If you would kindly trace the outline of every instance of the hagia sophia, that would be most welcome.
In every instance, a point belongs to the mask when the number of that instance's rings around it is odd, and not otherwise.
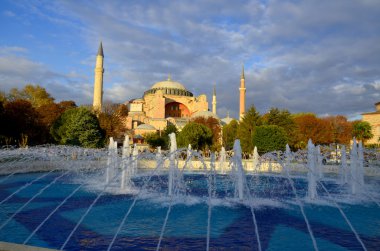
[[[143,135],[147,133],[157,132],[166,128],[168,124],[172,124],[176,126],[178,130],[182,129],[190,119],[195,118],[200,116],[205,117],[213,117],[219,120],[221,124],[227,124],[233,119],[228,116],[222,119],[217,116],[216,109],[217,102],[216,99],[216,91],[214,86],[212,101],[212,108],[209,112],[209,103],[205,94],[195,95],[191,92],[182,84],[171,79],[170,74],[168,79],[154,84],[145,92],[142,97],[125,102],[128,107],[128,115],[126,119],[125,124],[127,130],[132,130],[134,135]],[[103,98],[103,76],[104,70],[103,66],[104,56],[102,43],[100,43],[96,59],[94,86],[93,107],[94,111],[101,111]],[[239,119],[243,118],[245,110],[245,95],[246,91],[245,84],[244,68],[243,66],[240,81],[240,106]]]
[[[230,123],[233,119],[228,116],[221,119],[217,116],[216,107],[217,103],[216,96],[216,91],[214,87],[211,105],[212,105],[211,112],[206,94],[195,95],[191,92],[182,84],[173,80],[169,74],[168,79],[154,84],[149,89],[145,91],[142,97],[130,100],[124,103],[128,106],[128,115],[124,123],[127,130],[131,131],[133,135],[143,137],[144,134],[156,132],[163,130],[170,124],[175,125],[179,131],[192,119],[198,117],[213,117],[220,121],[221,125]],[[94,84],[93,109],[98,112],[102,110],[103,92],[103,76],[104,70],[103,66],[104,58],[102,43],[100,43],[96,58],[96,62]],[[375,103],[376,111],[362,114],[362,121],[368,122],[372,127],[373,138],[367,141],[368,144],[376,144],[380,136],[380,102]],[[245,85],[244,66],[243,66],[240,79],[239,96],[239,121],[241,121],[245,112],[245,98],[246,90]]]

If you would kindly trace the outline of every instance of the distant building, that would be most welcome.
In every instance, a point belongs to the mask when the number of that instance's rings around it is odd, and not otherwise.
[[[182,129],[183,127],[195,112],[208,111],[208,106],[207,97],[204,93],[195,98],[192,92],[188,91],[181,83],[173,81],[170,76],[167,80],[155,83],[149,90],[145,91],[142,98],[134,99],[126,103],[129,111],[126,123],[127,130],[136,129],[142,124],[146,124],[152,126],[157,130],[161,130],[165,129],[169,122],[175,125],[178,129]]]
[[[221,120],[217,115],[217,106],[216,91],[214,86],[212,100],[212,111],[209,111],[207,96],[203,94],[196,96],[191,92],[185,88],[183,84],[172,80],[170,74],[168,79],[154,84],[145,92],[142,97],[125,102],[128,107],[128,115],[125,122],[126,129],[132,131],[135,136],[164,130],[168,124],[173,124],[180,130],[192,119],[198,117],[213,117],[219,120],[220,124],[227,124],[233,119],[228,116]],[[103,76],[104,70],[103,66],[104,56],[102,42],[100,44],[97,55],[96,62],[94,84],[94,88],[93,107],[94,111],[99,112],[102,110],[103,95]],[[244,67],[243,65],[241,76],[239,91],[239,118],[242,119],[245,112],[245,94],[246,90],[245,85]]]
[[[236,119],[230,117],[229,114],[229,112],[227,112],[227,117],[226,117],[222,119],[221,120],[221,124],[223,125],[227,125],[233,121],[234,120]]]
[[[376,110],[375,112],[365,113],[362,114],[362,121],[366,121],[367,122],[371,125],[372,129],[372,134],[374,135],[372,139],[366,141],[366,144],[379,144],[380,130],[380,102],[377,102],[375,105]]]

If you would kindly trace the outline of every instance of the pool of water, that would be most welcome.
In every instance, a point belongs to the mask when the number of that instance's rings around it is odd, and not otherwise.
[[[307,180],[303,177],[294,177],[290,180],[278,175],[247,176],[247,186],[251,195],[243,201],[235,198],[233,186],[226,175],[217,175],[212,199],[208,195],[207,176],[202,174],[189,174],[183,176],[183,187],[180,194],[172,197],[166,195],[167,176],[148,177],[142,173],[133,180],[135,186],[133,194],[119,190],[116,182],[105,189],[102,174],[92,172],[77,174],[58,172],[43,172],[0,177],[0,241],[10,242],[57,249],[74,250],[123,250],[155,250],[159,244],[162,250],[206,250],[207,245],[212,250],[294,250],[312,250],[316,247],[320,250],[363,250],[363,246],[368,250],[380,250],[380,218],[379,195],[380,181],[376,178],[366,178],[366,185],[364,194],[354,196],[349,193],[348,188],[335,182],[333,177],[325,179],[318,187],[318,198],[312,201],[307,198]],[[296,193],[292,190],[290,182],[293,182]]]

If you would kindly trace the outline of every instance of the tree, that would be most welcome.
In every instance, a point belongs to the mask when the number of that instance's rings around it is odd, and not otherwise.
[[[125,105],[121,104],[108,103],[104,105],[104,108],[101,114],[100,112],[98,117],[101,128],[105,131],[106,135],[106,138],[112,137],[116,138],[120,138],[125,134],[126,130],[126,128],[123,121],[124,121],[128,113],[128,111]]]
[[[22,140],[24,145],[27,143],[31,144],[35,144],[44,143],[43,135],[44,134],[40,132],[43,131],[43,127],[41,126],[40,119],[38,112],[32,107],[31,103],[25,100],[17,100],[8,102],[4,106],[3,110],[2,127],[2,131],[3,139],[6,139],[6,144],[11,143],[16,143],[20,144]],[[28,142],[25,142],[26,138]]]
[[[205,150],[207,146],[208,147],[211,146],[212,142],[212,131],[207,127],[201,124],[193,122],[189,122],[182,130],[178,135],[177,142],[179,147],[187,147],[190,143],[193,149],[196,149]]]
[[[50,129],[53,124],[62,114],[64,112],[68,109],[75,108],[76,106],[74,101],[63,101],[59,103],[51,103],[42,105],[36,109],[39,114],[40,118],[40,122],[43,129],[40,133],[44,140],[45,141],[41,143],[45,143],[54,142],[54,140],[51,134],[50,133]]]
[[[229,124],[223,126],[223,144],[226,150],[231,150],[233,147],[234,142],[237,137],[237,132],[239,125],[237,121],[236,120],[232,120]]]
[[[163,148],[165,148],[165,147],[167,143],[165,140],[165,137],[161,136],[157,133],[151,133],[149,134],[145,134],[144,137],[145,141],[153,148],[157,148],[159,146]]]
[[[58,104],[65,112],[67,109],[76,108],[77,106],[75,102],[71,100],[67,100],[69,101],[62,101],[59,103]]]
[[[262,125],[264,126],[259,126],[257,127],[253,136],[253,143],[257,148],[260,153],[264,153],[273,151],[278,150],[284,151],[287,143],[287,137],[286,132],[283,128],[276,125]]]
[[[213,151],[219,151],[221,147],[220,141],[221,139],[221,126],[219,122],[216,118],[212,117],[206,117],[208,118],[202,117],[197,117],[193,119],[192,122],[198,123],[204,125],[209,128],[212,132],[213,137],[212,138],[212,144],[210,148]]]
[[[367,140],[372,138],[373,136],[372,132],[372,128],[370,124],[368,122],[364,121],[354,121],[353,123],[353,127],[352,136],[356,138],[357,140],[361,140],[364,142]]]
[[[165,129],[164,128],[163,134],[167,136],[172,133],[173,133],[177,134],[178,132],[178,131],[175,125],[174,125],[170,123],[170,125],[169,123]]]
[[[161,148],[166,150],[169,149],[169,145],[170,141],[169,134],[174,133],[177,135],[178,135],[178,131],[176,126],[170,123],[169,123],[163,131],[158,133],[163,140],[163,145],[161,145]]]
[[[6,92],[0,91],[0,102],[5,103],[7,101],[7,97],[5,93]]]
[[[309,139],[312,139],[313,143],[318,144],[328,144],[333,143],[333,130],[331,125],[328,121],[318,118],[313,114],[302,114],[304,115],[299,115],[294,118],[294,120],[297,125],[297,135],[296,133],[297,141],[295,147],[300,148],[305,148]]]
[[[161,132],[153,133],[144,135],[145,141],[153,148],[157,148],[155,147],[161,146],[161,149],[165,149],[166,151],[169,147],[170,138],[169,140],[169,134],[174,133],[177,135],[178,135],[178,131],[175,125],[171,124],[168,124],[166,128]]]
[[[285,110],[280,110],[277,108],[271,108],[269,112],[262,117],[263,123],[263,124],[268,125],[276,125],[284,129],[286,133],[288,140],[288,144],[293,148],[295,147],[293,146],[297,143],[296,136],[297,126],[291,114],[288,110],[284,109]]]
[[[352,137],[352,123],[348,121],[346,117],[341,115],[336,115],[338,116],[331,116],[321,119],[330,123],[332,129],[333,143],[340,144],[349,144]]]
[[[3,101],[0,100],[0,144],[1,146],[2,142],[4,142],[6,137],[5,134],[5,123],[6,125],[5,120],[6,122],[5,111]]]
[[[67,109],[76,108],[76,105],[74,101],[63,101],[59,103],[53,103],[45,104],[41,106],[36,109],[40,115],[42,124],[45,125],[50,131],[50,128],[56,119],[58,119],[62,113],[66,111]]]
[[[256,126],[260,126],[262,123],[260,114],[256,110],[254,106],[251,106],[243,118],[239,125],[237,132],[237,138],[240,139],[241,147],[243,152],[250,153],[253,151],[253,144],[252,139]]]
[[[88,108],[80,107],[79,108],[69,109],[67,110],[56,120],[51,128],[51,133],[56,141],[61,144],[74,145],[93,148],[100,147],[104,147],[104,137],[98,121],[96,116],[87,109]]]
[[[35,85],[27,84],[21,91],[16,88],[11,89],[9,95],[9,99],[12,100],[23,99],[29,101],[32,105],[34,107],[39,107],[43,105],[50,104],[54,102],[54,98],[50,96],[50,95],[46,90],[46,89],[38,85],[33,86]]]

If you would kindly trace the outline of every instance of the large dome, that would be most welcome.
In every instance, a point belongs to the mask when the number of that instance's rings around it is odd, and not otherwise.
[[[184,87],[181,83],[171,80],[170,75],[167,80],[158,82],[153,85],[152,85],[150,89],[144,92],[144,96],[148,94],[153,94],[160,90],[162,91],[164,95],[168,95],[187,96],[193,96],[193,94]]]
[[[186,89],[181,83],[173,81],[169,79],[169,80],[158,82],[154,84],[151,88],[152,89],[160,89],[169,88],[173,89],[186,90]]]

